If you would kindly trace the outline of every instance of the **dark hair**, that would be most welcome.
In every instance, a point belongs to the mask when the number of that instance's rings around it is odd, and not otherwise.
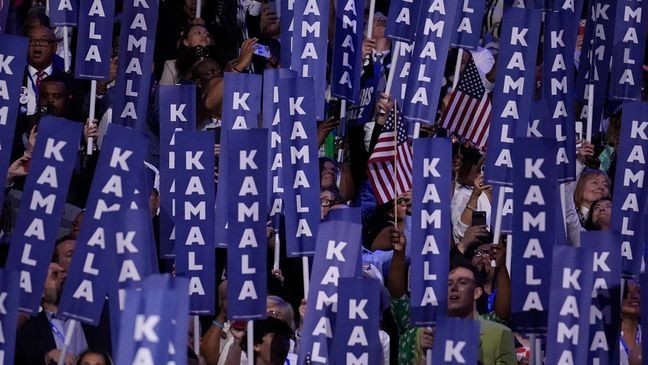
[[[216,57],[216,49],[212,46],[203,47],[201,46],[194,47],[190,47],[186,48],[180,52],[176,61],[177,74],[180,79],[191,79],[191,70],[197,63],[206,59],[212,59],[218,64]]]
[[[472,272],[475,281],[476,287],[483,288],[485,280],[483,276],[475,266],[469,263],[465,260],[458,260],[451,263],[450,272],[451,272],[458,268],[463,268]]]
[[[601,227],[597,226],[593,221],[593,217],[594,207],[598,204],[604,201],[607,201],[612,202],[611,198],[604,197],[592,203],[588,212],[584,226],[585,229],[589,231],[597,231],[601,230]]]
[[[254,321],[254,338],[253,343],[256,345],[263,343],[263,338],[268,334],[272,334],[288,339],[292,338],[293,332],[289,325],[285,321],[272,317],[267,317],[266,319]],[[241,347],[243,352],[247,351],[247,333],[241,343]]]
[[[103,359],[106,365],[113,365],[113,362],[109,354],[103,350],[95,349],[90,348],[80,354],[79,354],[78,358],[76,362],[76,365],[82,365],[82,361],[84,357],[85,356],[89,354],[95,354],[100,355]]]
[[[71,94],[72,89],[71,85],[72,85],[73,80],[70,75],[64,72],[60,71],[54,71],[53,73],[42,80],[41,83],[42,84],[46,82],[59,82],[65,85],[66,94]]]
[[[326,188],[321,188],[320,193],[325,192],[329,192],[334,195],[333,196],[334,200],[338,203],[344,203],[344,199],[343,199],[341,194],[337,187],[331,188],[332,187],[328,187]]]

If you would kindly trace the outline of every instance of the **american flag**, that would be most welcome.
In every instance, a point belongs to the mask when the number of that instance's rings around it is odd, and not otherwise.
[[[388,118],[368,161],[368,169],[369,177],[374,194],[379,204],[383,204],[396,198],[397,194],[400,194],[411,189],[412,183],[412,153],[410,145],[407,139],[407,132],[405,123],[394,107],[394,111],[389,113]],[[396,173],[394,170],[394,161],[396,164]],[[394,191],[394,185],[396,188],[396,194]]]
[[[471,59],[467,65],[460,79],[456,90],[452,93],[449,104],[446,108],[442,117],[442,127],[455,133],[470,141],[480,148],[484,147],[487,140],[491,118],[491,102],[485,89],[474,61]]]

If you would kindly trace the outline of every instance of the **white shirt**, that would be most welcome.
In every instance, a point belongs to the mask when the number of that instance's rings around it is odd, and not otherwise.
[[[36,87],[37,74],[39,71],[30,65],[28,65],[28,77],[26,89],[27,101],[27,115],[32,115],[36,113],[37,106],[37,102],[39,93]],[[50,65],[42,71],[46,72],[43,76],[43,79],[53,73],[53,67],[50,63]]]
[[[452,234],[456,244],[460,242],[470,224],[464,224],[461,220],[461,215],[467,204],[472,193],[472,189],[459,185],[456,189],[452,200],[451,207]],[[486,212],[486,222],[490,223],[491,207],[491,203],[486,194],[482,193],[478,199],[477,206],[473,207],[477,211],[482,211]]]

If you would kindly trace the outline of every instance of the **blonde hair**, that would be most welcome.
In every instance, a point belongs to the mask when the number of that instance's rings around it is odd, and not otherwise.
[[[288,324],[293,331],[295,330],[294,311],[291,305],[282,298],[278,296],[273,295],[269,295],[266,302],[268,306],[272,304],[278,307],[278,314],[277,318],[283,321]]]
[[[579,178],[574,192],[573,200],[580,219],[583,225],[585,221],[585,218],[580,210],[584,205],[583,193],[587,182],[600,175],[604,176],[608,185],[608,194],[604,198],[610,198],[610,192],[609,190],[611,183],[610,179],[606,173],[600,170],[594,169],[587,169],[582,172]]]

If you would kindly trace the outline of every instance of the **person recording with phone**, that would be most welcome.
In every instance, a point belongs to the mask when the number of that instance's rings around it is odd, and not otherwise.
[[[483,167],[485,157],[480,155],[476,150],[468,148],[463,151],[463,160],[457,178],[457,184],[451,205],[453,230],[453,237],[456,244],[459,244],[466,233],[468,227],[472,225],[473,212],[477,211],[484,212],[484,216],[483,225],[487,228],[491,213],[492,191],[492,186],[485,183]]]

